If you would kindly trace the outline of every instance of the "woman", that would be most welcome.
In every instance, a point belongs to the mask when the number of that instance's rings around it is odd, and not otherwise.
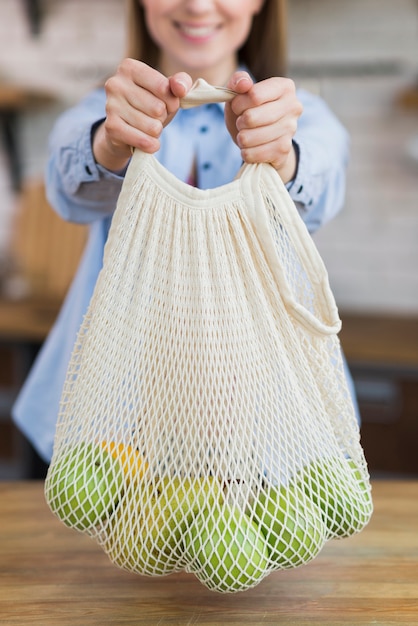
[[[320,98],[296,89],[292,81],[284,77],[284,1],[273,0],[129,0],[128,5],[128,40],[127,57],[104,86],[95,90],[58,119],[50,139],[50,155],[46,175],[47,194],[51,205],[65,219],[90,225],[90,236],[81,264],[57,321],[41,351],[14,407],[13,418],[47,463],[51,457],[62,386],[75,338],[95,286],[112,217],[133,147],[154,154],[163,165],[180,179],[202,188],[217,187],[232,180],[243,162],[269,162],[278,170],[310,233],[330,219],[342,208],[345,188],[345,172],[348,156],[348,137],[346,131]],[[211,84],[225,85],[238,93],[230,103],[179,110],[180,100],[199,76]]]

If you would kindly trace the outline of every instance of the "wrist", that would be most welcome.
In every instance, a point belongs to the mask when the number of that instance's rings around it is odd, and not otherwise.
[[[104,121],[103,121],[92,128],[92,151],[95,162],[111,172],[118,172],[126,168],[131,156],[131,151],[129,146],[116,146],[108,140],[104,126]]]
[[[288,184],[292,182],[296,177],[297,172],[298,168],[298,156],[299,154],[297,145],[292,140],[292,147],[288,155],[286,162],[282,165],[280,167],[276,168],[284,184]]]

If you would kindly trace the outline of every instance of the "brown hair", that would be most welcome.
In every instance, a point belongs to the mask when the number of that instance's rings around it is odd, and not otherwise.
[[[245,65],[257,81],[274,76],[284,76],[286,72],[286,0],[265,0],[261,10],[254,18],[250,33],[245,43],[238,52],[239,63]],[[140,60],[153,67],[157,67],[159,54],[158,47],[151,38],[147,30],[143,8],[139,0],[127,0],[127,43],[126,56]]]

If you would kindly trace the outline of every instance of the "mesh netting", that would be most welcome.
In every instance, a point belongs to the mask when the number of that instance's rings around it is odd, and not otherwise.
[[[359,431],[345,377],[337,332],[340,325],[325,268],[287,192],[273,168],[266,165],[244,166],[236,181],[213,190],[197,190],[177,180],[151,156],[136,152],[132,158],[106,245],[103,268],[75,345],[63,391],[53,457],[44,489],[51,509],[66,525],[94,536],[115,564],[130,571],[152,576],[184,570],[194,573],[209,589],[229,593],[253,587],[272,570],[296,567],[313,560],[328,539],[350,535],[363,529],[372,512],[369,477],[359,438]]]

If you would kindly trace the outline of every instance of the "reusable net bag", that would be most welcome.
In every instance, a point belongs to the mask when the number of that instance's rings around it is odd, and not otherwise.
[[[53,456],[44,488],[51,510],[67,525],[93,536],[117,566],[139,574],[154,576],[184,570],[194,573],[207,588],[221,592],[241,591],[258,584],[270,571],[300,566],[317,556],[327,539],[349,536],[365,527],[372,512],[369,476],[359,437],[359,430],[345,377],[338,335],[340,322],[325,267],[277,172],[270,165],[244,165],[235,181],[216,189],[198,190],[176,179],[153,156],[135,151],[128,169],[105,249],[104,264],[72,354],[64,387]],[[192,105],[204,99],[228,98],[230,94],[199,84],[191,91]]]

